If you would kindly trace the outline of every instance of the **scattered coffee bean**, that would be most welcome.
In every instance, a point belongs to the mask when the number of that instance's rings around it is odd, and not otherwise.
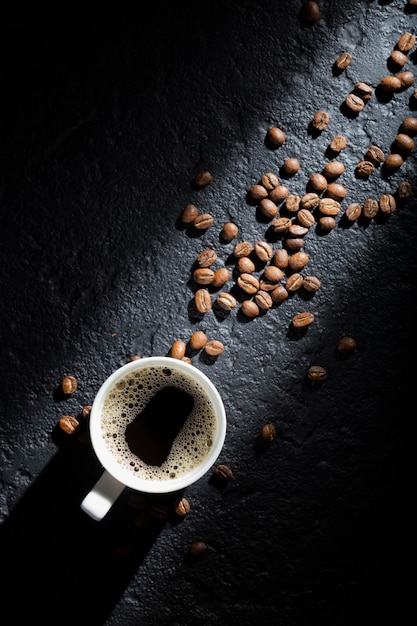
[[[290,228],[291,224],[292,223],[290,218],[286,217],[280,217],[275,219],[274,219],[271,224],[271,229],[276,233],[285,233]]]
[[[261,179],[261,182],[265,189],[269,192],[279,185],[279,180],[277,176],[273,173],[269,172],[263,175]]]
[[[249,274],[254,272],[256,268],[255,263],[248,257],[242,257],[240,258],[239,258],[236,264],[236,268],[239,273],[244,274],[242,273],[247,273]]]
[[[283,244],[284,245],[286,250],[290,252],[296,252],[305,247],[305,240],[301,237],[297,237],[289,236],[284,239]],[[291,228],[295,227],[297,225],[292,225]],[[288,235],[290,235],[290,233],[288,230]]]
[[[351,203],[347,206],[345,211],[345,215],[348,220],[352,222],[358,219],[360,216],[362,212],[362,208],[360,204],[356,202],[352,202],[354,203]]]
[[[336,227],[336,221],[333,216],[332,218],[330,215],[325,215],[321,217],[320,217],[318,221],[318,225],[322,232],[329,232]]]
[[[308,22],[313,23],[317,22],[321,16],[321,11],[319,6],[317,2],[313,0],[307,0],[302,3],[301,9],[301,17]]]
[[[367,198],[369,199],[366,199],[363,205],[362,212],[363,216],[368,219],[372,219],[377,215],[379,208],[379,204],[377,200],[371,198]]]
[[[277,431],[275,425],[271,423],[267,423],[262,426],[260,433],[262,440],[266,442],[267,443],[272,443],[277,437]]]
[[[283,278],[284,274],[282,270],[278,267],[274,265],[268,265],[264,270],[262,277],[264,280],[273,283],[278,283]]]
[[[183,356],[181,360],[182,361],[189,364],[192,364],[192,362],[191,358],[187,356]]]
[[[195,331],[191,336],[189,340],[189,345],[192,350],[200,350],[206,345],[207,341],[207,336],[203,331],[199,330],[200,331]]]
[[[290,157],[285,160],[282,167],[284,171],[288,176],[292,176],[296,174],[300,169],[300,164],[297,158],[293,157]]]
[[[267,310],[271,308],[273,303],[272,299],[269,293],[265,291],[261,290],[259,290],[254,297],[254,299],[259,308],[263,310]]]
[[[403,158],[400,154],[394,153],[390,153],[386,158],[384,163],[384,167],[386,171],[391,173],[395,172],[399,169],[400,169],[404,162]]]
[[[327,198],[321,198],[319,202],[319,209],[322,214],[326,216],[334,216],[340,213],[341,206],[339,201],[331,197]]]
[[[394,144],[397,149],[402,152],[411,152],[414,148],[415,144],[413,139],[408,134],[400,133],[396,135],[394,140]]]
[[[416,42],[416,36],[410,32],[406,32],[401,35],[396,44],[396,48],[402,52],[408,53],[414,46]]]
[[[303,237],[307,234],[309,229],[295,222],[292,222],[288,229],[288,234],[292,237],[297,237],[295,238]]]
[[[249,196],[254,200],[260,200],[264,198],[268,197],[268,192],[264,186],[260,184],[255,184],[250,187],[250,188],[248,192]]]
[[[292,213],[294,213],[298,211],[300,207],[300,203],[301,199],[297,194],[289,194],[287,198],[286,199],[285,206],[286,210]]]
[[[213,180],[213,176],[210,172],[206,170],[202,170],[196,174],[193,181],[196,186],[200,187],[204,187],[210,184]]]
[[[240,258],[243,257],[248,256],[252,253],[254,248],[252,244],[248,241],[244,241],[239,243],[234,247],[233,253],[236,258]]]
[[[176,340],[172,345],[169,352],[169,357],[181,360],[185,355],[186,348],[186,344],[184,341],[180,340]]]
[[[336,67],[340,70],[344,70],[345,69],[351,64],[352,60],[352,55],[348,52],[345,51],[340,53],[335,62]]]
[[[217,259],[217,254],[214,250],[210,249],[206,249],[199,254],[197,258],[197,262],[199,266],[204,268],[209,267],[215,263]]]
[[[408,59],[407,55],[402,52],[399,50],[393,50],[390,55],[389,57],[389,61],[394,65],[402,68],[407,63]]]
[[[268,198],[263,198],[259,203],[259,211],[264,217],[268,219],[272,219],[277,216],[278,212],[278,208],[275,202]]]
[[[207,289],[201,288],[203,289],[199,289],[195,292],[194,299],[195,305],[198,311],[203,314],[209,312],[212,307],[212,303],[210,294]]]
[[[208,547],[206,543],[202,541],[196,541],[191,544],[188,549],[188,556],[194,560],[199,558],[204,555],[207,551]]]
[[[277,282],[275,281],[269,281],[267,280],[263,277],[261,277],[259,281],[259,286],[260,290],[270,292],[277,286]]]
[[[302,285],[305,290],[311,293],[315,293],[316,292],[320,289],[321,285],[321,283],[317,276],[311,275],[306,275],[303,279],[303,285]]]
[[[246,293],[250,295],[254,295],[259,289],[259,279],[252,274],[248,273],[243,273],[238,276],[237,281],[238,286]]]
[[[348,336],[346,336],[339,339],[336,347],[338,352],[343,353],[350,353],[354,351],[357,347],[357,342],[355,338]]]
[[[193,277],[195,282],[199,284],[206,285],[211,284],[213,280],[214,275],[214,271],[210,268],[197,268],[193,273]]]
[[[163,521],[167,519],[169,515],[169,508],[166,504],[157,502],[155,502],[151,504],[149,512],[150,512],[151,517],[157,520]]]
[[[379,85],[382,90],[389,93],[393,93],[397,92],[401,90],[402,86],[401,80],[396,76],[392,75],[388,75],[381,79]]]
[[[327,371],[324,367],[316,365],[311,365],[313,366],[310,366],[307,372],[307,377],[308,375],[309,380],[315,383],[320,383],[324,382],[327,378]]]
[[[310,192],[302,196],[299,202],[299,207],[300,209],[304,209],[311,210],[318,205],[319,199],[318,193]]]
[[[324,130],[328,125],[330,121],[330,116],[328,112],[324,111],[319,111],[315,113],[311,122],[312,127],[316,130],[320,131],[320,132]]]
[[[193,223],[194,227],[198,230],[206,230],[213,225],[214,221],[214,219],[212,215],[208,213],[205,213],[197,215]]]
[[[139,360],[142,358],[138,355],[134,355],[130,356],[129,360],[130,362],[138,360]]]
[[[403,71],[399,73],[396,74],[396,78],[400,80],[401,86],[402,89],[406,89],[414,83],[415,77],[412,71],[407,70],[409,71]]]
[[[303,208],[298,211],[297,215],[297,219],[302,226],[306,228],[309,228],[315,224],[315,218],[312,212],[305,208]]]
[[[382,214],[388,215],[392,214],[396,209],[396,202],[394,196],[391,194],[382,194],[379,199],[379,207]]]
[[[136,511],[145,510],[147,502],[145,494],[141,493],[130,493],[127,500],[127,506],[131,509]]]
[[[323,175],[319,173],[315,173],[310,176],[308,185],[317,192],[321,192],[325,190],[328,184],[328,182],[324,175]]]
[[[254,246],[254,252],[259,260],[263,262],[267,262],[270,261],[273,255],[273,249],[271,245],[265,241],[257,241]]]
[[[204,347],[205,352],[209,355],[215,357],[220,355],[224,352],[225,348],[224,344],[221,341],[217,340],[209,340]]]
[[[67,395],[72,395],[77,390],[78,384],[77,379],[75,376],[71,375],[65,375],[61,382],[61,388],[64,394]]]
[[[367,84],[363,82],[356,82],[354,88],[354,93],[362,99],[365,103],[369,101],[373,94],[373,88]]]
[[[339,161],[331,161],[326,163],[322,171],[323,175],[328,179],[334,179],[342,175],[345,169],[345,167],[343,163]]]
[[[227,292],[221,292],[217,297],[216,301],[219,307],[228,312],[230,311],[236,306],[237,302],[233,295]]]
[[[355,171],[358,177],[366,178],[375,172],[375,165],[370,161],[364,160],[359,162],[356,166]]]
[[[59,422],[59,426],[61,430],[67,434],[71,435],[72,434],[78,429],[79,425],[79,424],[78,420],[74,417],[69,415],[65,415],[60,418]]]
[[[211,286],[215,288],[216,289],[220,288],[226,284],[230,278],[231,277],[231,273],[229,269],[225,267],[222,267],[215,271],[211,284]]]
[[[292,321],[292,325],[296,328],[303,328],[313,324],[315,319],[313,314],[310,312],[302,312],[293,316]]]
[[[288,253],[285,249],[279,248],[274,252],[274,254],[271,260],[271,264],[275,265],[276,266],[282,270],[286,268],[288,265],[289,257]]]
[[[237,235],[239,231],[239,230],[238,226],[234,223],[232,222],[228,222],[224,224],[222,229],[220,233],[220,238],[225,242],[229,242],[233,240]]]
[[[406,201],[410,199],[413,195],[411,182],[406,181],[401,181],[398,186],[397,191],[397,195],[400,201]]]
[[[185,497],[181,497],[174,502],[174,510],[177,515],[181,517],[183,517],[189,513],[191,508],[189,502]]]
[[[309,260],[308,254],[302,251],[300,251],[291,255],[289,259],[289,268],[293,271],[297,272],[304,268],[308,264]]]
[[[197,207],[193,204],[189,202],[183,209],[180,216],[180,221],[185,224],[190,224],[194,223],[195,220],[199,213],[199,211]]]
[[[277,287],[270,293],[272,301],[277,304],[281,303],[288,298],[289,295],[288,292],[283,285],[277,285]]]
[[[374,145],[370,145],[365,155],[365,160],[369,161],[375,165],[376,166],[384,162],[385,161],[385,157],[384,153],[380,147]]]
[[[363,99],[359,96],[354,93],[351,92],[346,96],[345,101],[346,106],[352,111],[354,112],[358,112],[362,111],[365,106],[365,103]]]
[[[224,464],[219,464],[213,471],[213,477],[220,480],[227,482],[233,478],[233,472],[230,467]]]
[[[339,153],[346,148],[347,142],[346,137],[342,135],[338,134],[333,137],[329,145],[329,149],[335,153]]]
[[[285,199],[289,194],[289,188],[284,185],[279,185],[269,192],[269,199],[274,202],[278,202],[278,203]]]
[[[81,415],[84,420],[88,420],[90,416],[92,408],[92,405],[84,405],[81,411]]]
[[[256,318],[259,314],[259,308],[257,304],[253,301],[251,300],[244,300],[241,305],[241,309],[245,316],[251,319],[252,319]]]
[[[267,139],[274,145],[279,147],[280,146],[284,144],[286,140],[286,136],[285,134],[280,128],[276,127],[271,127],[267,132]]]
[[[287,279],[284,286],[288,293],[293,293],[297,291],[302,287],[303,283],[303,277],[300,273],[296,272],[292,274],[287,278]]]
[[[340,202],[341,201],[346,197],[347,193],[347,192],[344,186],[339,183],[330,183],[327,188],[326,190],[326,194],[331,198],[335,200]]]
[[[412,137],[414,137],[417,133],[417,118],[415,117],[407,117],[402,120],[402,122],[400,128],[400,132],[408,135]]]

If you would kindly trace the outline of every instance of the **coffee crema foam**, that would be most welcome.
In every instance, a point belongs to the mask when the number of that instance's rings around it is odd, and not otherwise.
[[[124,378],[115,382],[104,401],[101,412],[101,427],[104,441],[108,450],[121,466],[138,478],[148,480],[164,480],[176,478],[188,473],[203,462],[213,444],[216,427],[216,419],[213,405],[201,384],[185,374],[164,366],[152,366],[126,374]],[[174,441],[169,454],[164,462],[159,466],[149,465],[144,462],[130,450],[125,435],[126,428],[145,407],[158,391],[169,386],[174,386],[192,395],[194,402],[193,408]]]

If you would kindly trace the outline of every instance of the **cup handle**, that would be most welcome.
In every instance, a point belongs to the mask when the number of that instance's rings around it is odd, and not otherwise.
[[[116,479],[106,470],[104,470],[101,476],[92,489],[85,497],[81,504],[81,509],[90,516],[97,521],[101,520],[109,510],[115,501],[124,489],[125,485]]]

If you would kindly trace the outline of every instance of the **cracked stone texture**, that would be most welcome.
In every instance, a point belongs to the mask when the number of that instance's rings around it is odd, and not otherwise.
[[[296,626],[401,623],[411,607],[411,584],[406,569],[412,546],[411,519],[412,425],[415,381],[416,155],[414,150],[396,173],[387,177],[380,168],[366,180],[356,179],[354,169],[372,142],[388,153],[403,118],[416,115],[415,85],[387,99],[376,87],[388,73],[387,59],[402,32],[416,31],[416,14],[405,1],[321,1],[321,20],[308,26],[299,19],[300,1],[163,2],[112,1],[75,3],[13,2],[4,12],[1,42],[2,73],[1,160],[1,313],[0,374],[2,606],[19,626],[75,622],[111,626],[271,625]],[[55,428],[61,415],[79,415],[111,372],[135,355],[165,355],[176,338],[186,341],[197,328],[225,344],[225,352],[213,363],[197,353],[192,360],[218,387],[227,408],[228,426],[225,444],[218,461],[231,467],[235,476],[223,490],[211,482],[211,472],[185,491],[192,508],[186,517],[136,527],[126,491],[103,522],[93,522],[78,506],[102,471],[85,437],[64,437]],[[302,272],[318,275],[323,286],[311,299],[300,292],[249,323],[241,316],[239,305],[226,316],[214,310],[198,318],[193,310],[195,257],[206,247],[217,250],[217,265],[232,268],[235,242],[269,240],[275,249],[283,245],[247,198],[248,189],[266,172],[276,172],[293,193],[304,195],[308,178],[330,159],[326,150],[332,135],[344,133],[349,143],[340,156],[346,168],[339,180],[348,190],[335,229],[324,235],[312,227],[304,239],[310,263]],[[360,220],[347,227],[342,215],[348,203],[395,192],[401,180],[411,181],[415,195],[386,219]],[[178,216],[189,201],[214,217],[213,227],[199,234],[179,226]],[[358,80],[375,88],[364,111],[349,117],[341,105]],[[314,313],[316,322],[302,335],[291,331],[291,316],[305,309]],[[307,130],[317,110],[329,111],[331,124],[315,138]],[[338,358],[334,348],[342,336],[354,336],[359,346],[349,358]],[[328,378],[320,387],[307,384],[306,371],[314,363],[328,368]],[[288,137],[284,145],[273,150],[264,141],[270,126],[280,126]],[[257,446],[262,424],[274,422],[279,437],[267,448]],[[75,374],[79,387],[74,395],[62,399],[57,390],[63,375]],[[205,168],[213,174],[213,184],[198,191],[190,185],[195,174]],[[239,224],[236,241],[222,244],[218,234],[226,221]],[[352,64],[340,74],[333,72],[334,59],[345,49],[353,55]],[[295,155],[302,167],[292,179],[282,177],[282,162]],[[209,550],[195,563],[186,558],[190,543],[205,541]],[[416,48],[412,48],[405,69],[415,72]],[[224,289],[235,291],[235,273]]]

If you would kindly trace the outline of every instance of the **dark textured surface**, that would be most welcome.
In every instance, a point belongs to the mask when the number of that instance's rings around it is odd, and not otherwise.
[[[299,20],[300,2],[236,1],[232,2],[121,2],[15,3],[4,15],[0,41],[2,106],[1,127],[0,404],[1,464],[1,606],[15,625],[81,623],[132,626],[175,626],[251,624],[293,626],[403,623],[413,596],[407,567],[415,548],[412,520],[415,396],[416,163],[414,151],[395,175],[385,178],[379,170],[367,180],[355,179],[354,168],[372,142],[388,153],[402,119],[416,113],[410,97],[416,85],[387,99],[376,93],[357,117],[347,117],[340,105],[358,80],[376,86],[388,72],[387,59],[401,33],[416,30],[416,16],[403,1],[321,1],[322,19],[308,27]],[[79,503],[102,471],[88,446],[54,436],[60,415],[78,415],[110,373],[133,355],[165,355],[176,338],[186,340],[198,328],[227,346],[214,364],[195,355],[192,362],[217,384],[227,408],[228,430],[220,461],[232,467],[235,478],[221,491],[206,476],[185,492],[192,511],[178,524],[173,520],[136,529],[124,494],[104,521],[94,523],[79,510]],[[347,167],[340,180],[348,191],[346,203],[394,192],[402,179],[413,183],[415,197],[385,220],[355,223],[348,229],[339,215],[337,228],[324,237],[313,229],[307,234],[308,271],[321,279],[323,288],[308,301],[300,293],[248,324],[235,309],[224,318],[211,311],[200,320],[192,314],[192,270],[198,253],[212,246],[231,270],[233,245],[218,241],[222,223],[232,220],[241,227],[237,240],[259,241],[268,237],[268,223],[258,219],[255,207],[247,202],[247,189],[269,170],[278,173],[285,157],[298,156],[302,169],[287,183],[291,191],[303,196],[309,175],[322,169],[331,136],[345,133],[349,145],[340,158]],[[177,226],[178,215],[188,201],[215,217],[214,227],[196,236]],[[300,337],[290,331],[291,317],[304,309],[314,312],[317,321]],[[306,384],[306,370],[312,363],[328,367],[328,380],[316,390]],[[315,138],[307,130],[312,116],[322,108],[332,115],[328,128]],[[357,338],[359,348],[347,359],[336,358],[335,345],[344,334]],[[274,422],[279,436],[267,450],[255,446],[262,424]],[[275,151],[264,144],[266,130],[276,124],[287,133],[287,142]],[[64,374],[75,374],[80,385],[74,395],[63,400],[56,391]],[[190,564],[185,557],[189,544],[201,539],[210,547],[201,559]],[[194,175],[204,168],[213,173],[213,184],[196,192],[189,184]],[[351,51],[353,64],[338,76],[331,69],[340,51]],[[415,71],[415,47],[405,68]],[[123,545],[133,546],[133,552],[121,555]]]

